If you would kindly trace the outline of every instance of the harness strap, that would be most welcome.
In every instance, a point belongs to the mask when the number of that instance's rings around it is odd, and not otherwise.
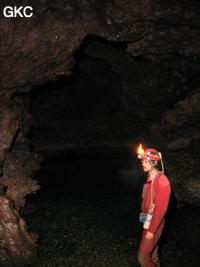
[[[153,188],[154,180],[162,174],[162,172],[160,172],[152,179],[151,184],[151,205],[149,209],[149,212],[152,213],[153,213],[153,211],[155,207],[155,203],[153,203]]]

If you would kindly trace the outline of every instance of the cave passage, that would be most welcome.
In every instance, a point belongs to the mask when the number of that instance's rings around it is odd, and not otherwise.
[[[21,0],[21,5],[32,4],[33,16],[29,18],[19,16],[6,18],[1,11],[0,33],[1,37],[0,56],[1,67],[0,78],[0,199],[4,204],[0,205],[0,260],[0,265],[4,264],[10,267],[34,262],[37,258],[37,241],[40,257],[38,266],[91,266],[122,267],[135,266],[141,227],[138,222],[142,173],[133,151],[135,146],[141,142],[145,148],[152,147],[162,152],[167,176],[172,186],[179,210],[171,212],[167,230],[169,231],[163,241],[163,253],[161,257],[165,267],[199,266],[199,253],[198,226],[200,202],[200,87],[199,18],[200,2],[196,0],[168,1],[152,1],[114,0],[100,1],[91,0],[77,1]],[[31,227],[40,236],[29,231],[25,221],[19,216],[20,211]],[[3,11],[8,1],[0,0],[0,9]],[[40,168],[42,158],[41,153],[44,157],[42,168],[34,178],[35,174]],[[35,210],[35,214],[28,214],[28,208]],[[10,6],[15,5],[14,1],[10,1]],[[29,202],[25,209],[26,197]],[[172,207],[177,208],[174,202]]]
[[[33,196],[29,197],[28,206],[36,205],[37,211],[33,214],[27,214],[23,215],[33,231],[37,232],[40,236],[38,253],[39,259],[37,266],[116,266],[122,267],[137,266],[137,252],[141,236],[142,228],[138,220],[138,215],[140,211],[141,191],[144,179],[140,165],[133,152],[126,148],[121,149],[91,150],[74,150],[58,156],[46,157],[42,165],[42,169],[35,175],[42,188]],[[163,238],[161,260],[165,266],[181,267],[194,266],[198,263],[199,240],[198,239],[199,229],[195,219],[199,214],[194,214],[194,208],[184,207],[184,214],[182,210],[174,211],[168,215],[168,222],[166,226],[166,234]],[[185,228],[190,239],[189,243],[185,243]]]
[[[130,108],[138,110],[134,97],[129,101],[124,90],[124,83],[137,80],[142,80],[146,74],[150,75],[152,68],[151,64],[142,60],[136,62],[126,52],[127,46],[127,42],[110,42],[103,38],[91,35],[84,39],[80,47],[74,56],[75,60],[75,65],[70,76],[61,76],[55,81],[49,79],[45,84],[34,86],[32,91],[28,94],[31,98],[31,112],[35,121],[35,128],[31,137],[31,141],[36,152],[44,152],[56,150],[65,150],[73,147],[110,146],[117,144],[134,142],[132,141],[140,138],[145,124],[149,124],[143,119],[139,119]],[[137,90],[134,85],[127,85],[132,86],[132,90],[137,94]]]
[[[42,85],[35,86],[28,95],[31,99],[31,111],[35,120],[35,129],[30,137],[34,151],[44,154],[44,161],[35,177],[39,182],[41,188],[35,196],[28,197],[28,206],[36,205],[37,212],[32,215],[24,214],[25,218],[33,230],[40,235],[38,252],[39,260],[38,266],[55,266],[59,265],[74,266],[106,266],[121,267],[135,266],[137,262],[137,252],[141,236],[142,228],[138,221],[138,215],[140,211],[141,194],[144,177],[136,153],[135,148],[139,141],[144,138],[142,134],[154,120],[158,120],[168,105],[158,105],[157,94],[155,90],[154,101],[151,97],[153,95],[142,87],[143,81],[153,75],[153,68],[151,64],[141,58],[134,59],[126,55],[126,42],[115,43],[96,36],[90,36],[84,40],[82,45],[75,55],[76,63],[71,76],[62,76],[56,81],[49,81]],[[200,233],[195,222],[195,215],[200,209],[188,206],[176,211],[176,199],[172,198],[164,237],[161,241],[162,245],[162,252],[161,259],[164,266],[183,267],[191,263],[191,254],[193,260],[192,265],[198,264],[197,258],[199,243],[196,233]],[[193,252],[190,251],[191,246],[184,243],[184,229],[187,229],[193,246]],[[146,108],[151,106],[152,99],[155,106],[146,113]],[[137,88],[137,83],[141,83],[141,89]],[[145,137],[146,146],[150,141]],[[168,164],[165,171],[168,172]],[[186,220],[183,214],[187,214]]]

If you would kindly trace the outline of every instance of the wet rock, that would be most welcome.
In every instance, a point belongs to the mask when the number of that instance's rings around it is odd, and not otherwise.
[[[14,209],[12,199],[6,195],[3,191],[3,187],[1,184],[0,189],[1,189],[0,196],[0,211],[1,215],[0,224],[1,248],[0,250],[2,266],[9,263],[9,266],[16,266],[21,258],[27,259],[28,257],[33,262],[36,257],[36,243],[38,236],[35,234],[27,232],[28,227],[25,221],[19,216],[17,211]]]

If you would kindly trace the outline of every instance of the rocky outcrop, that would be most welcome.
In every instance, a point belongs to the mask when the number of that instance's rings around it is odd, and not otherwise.
[[[184,100],[179,101],[167,112],[163,116],[160,122],[155,126],[154,131],[158,132],[159,137],[159,141],[162,145],[166,139],[166,155],[169,165],[171,179],[173,183],[177,199],[182,202],[187,201],[194,205],[199,205],[200,201],[200,191],[199,172],[198,163],[200,159],[199,155],[200,137],[199,119],[200,109],[200,91],[196,90],[188,94]]]
[[[36,1],[32,2],[33,14],[32,18],[5,18],[1,13],[1,44],[0,53],[3,64],[0,88],[10,88],[18,86],[24,86],[28,84],[41,84],[48,80],[53,79],[61,75],[69,75],[74,64],[74,60],[73,56],[79,47],[86,35],[93,34],[104,37],[110,41],[124,41],[128,42],[128,52],[135,58],[141,57],[150,61],[157,63],[166,61],[162,69],[167,69],[172,72],[175,71],[172,65],[169,67],[168,63],[179,64],[175,69],[185,69],[185,71],[192,66],[198,72],[198,66],[194,64],[198,62],[199,38],[198,29],[200,22],[198,14],[199,5],[197,0],[190,3],[187,1],[176,2],[172,0],[165,3],[158,1],[108,1],[104,2],[94,1],[60,1],[57,3],[46,1]],[[0,6],[2,11],[6,5],[6,1],[1,1]],[[23,0],[19,2],[21,6],[27,6],[27,1]],[[10,6],[15,6],[15,1],[10,1]]]
[[[1,142],[0,149],[1,170],[0,179],[1,189],[0,204],[1,222],[0,220],[1,238],[0,262],[2,261],[10,266],[16,266],[20,260],[30,258],[32,260],[37,257],[36,248],[37,235],[28,232],[28,227],[23,219],[19,215],[20,208],[25,206],[25,197],[30,194],[34,193],[40,188],[35,179],[33,180],[34,172],[40,168],[41,156],[31,151],[27,136],[30,131],[33,120],[31,114],[27,111],[28,109],[27,101],[19,94],[15,96],[15,90],[11,90],[7,91],[2,91],[0,100],[1,106],[0,129]],[[3,190],[4,186],[6,188],[5,193]],[[4,266],[2,262],[0,265]]]
[[[89,85],[88,89],[93,88],[99,93],[101,88],[106,88],[101,95],[111,94],[101,99],[104,103],[103,113],[108,117],[100,116],[87,125],[93,129],[100,124],[100,128],[96,132],[90,131],[88,142],[97,137],[102,141],[102,131],[107,139],[129,140],[133,138],[136,142],[143,141],[146,147],[153,146],[163,152],[170,178],[173,182],[178,200],[183,202],[187,201],[198,206],[200,202],[200,195],[198,182],[199,165],[199,86],[200,78],[199,50],[200,6],[199,1],[143,1],[119,0],[97,1],[93,0],[75,1],[42,1],[36,0],[31,2],[33,10],[33,16],[29,18],[21,17],[7,18],[0,14],[0,36],[1,40],[0,51],[0,97],[1,108],[0,113],[0,150],[1,170],[0,183],[8,187],[6,195],[13,200],[17,211],[26,204],[23,197],[36,191],[39,187],[34,179],[34,172],[38,169],[41,158],[31,150],[28,136],[34,123],[26,96],[33,86],[43,84],[49,80],[57,80],[61,76],[70,76],[74,66],[79,65],[82,76],[76,76],[76,83],[65,85],[64,91],[71,89],[87,93],[82,95],[87,104],[87,95],[92,96],[91,91],[84,89]],[[85,111],[91,116],[92,107],[91,102],[94,98],[90,97],[90,106],[81,110],[80,122]],[[73,99],[74,105],[68,107],[68,112],[75,111],[77,102]],[[30,5],[29,1],[21,0],[19,6]],[[3,0],[0,4],[1,11],[8,3]],[[16,7],[16,1],[10,0],[8,5]],[[101,114],[98,109],[94,102],[95,114]],[[83,128],[78,126],[80,140]],[[96,85],[103,77],[104,81]],[[83,138],[88,138],[88,131]],[[74,135],[70,136],[73,143]],[[97,96],[95,100],[99,104]]]
[[[1,262],[1,266],[15,266],[24,265],[24,261],[30,264],[34,262],[37,255],[36,247],[36,243],[38,236],[35,234],[27,232],[28,227],[26,223],[14,208],[12,199],[5,194],[3,185],[0,185],[0,215],[1,213],[0,220],[0,248]]]

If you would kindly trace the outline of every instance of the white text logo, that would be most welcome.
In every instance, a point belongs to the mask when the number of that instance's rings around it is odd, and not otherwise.
[[[21,6],[17,8],[16,6],[12,7],[10,6],[6,6],[3,11],[4,16],[8,18],[11,17],[18,17],[16,16],[22,17],[26,17],[28,18],[32,16],[33,14],[34,13],[30,11],[33,11],[33,8],[31,6],[27,6],[25,7]]]

